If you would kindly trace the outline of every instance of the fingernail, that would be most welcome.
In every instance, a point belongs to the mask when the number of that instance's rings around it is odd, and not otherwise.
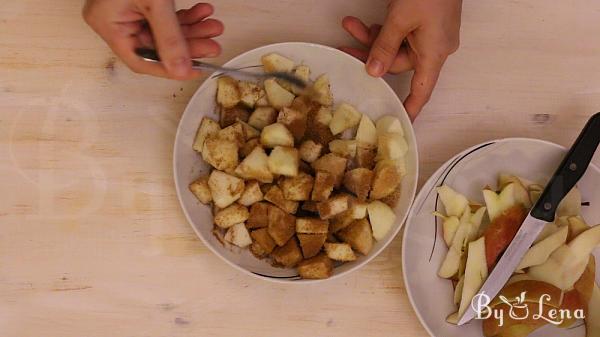
[[[176,59],[169,63],[169,70],[176,76],[186,76],[190,68],[191,64],[189,59],[183,57],[181,58]]]
[[[376,59],[372,58],[368,60],[367,66],[367,70],[370,75],[377,77],[379,77],[383,75],[384,69],[383,63]]]

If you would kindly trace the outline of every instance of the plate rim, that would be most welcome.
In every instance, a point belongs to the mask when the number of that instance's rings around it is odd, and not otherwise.
[[[557,144],[553,142],[541,139],[525,137],[506,137],[485,141],[470,147],[458,153],[450,158],[435,171],[426,181],[422,186],[418,194],[414,199],[405,224],[402,240],[402,263],[403,279],[404,283],[410,303],[415,314],[423,327],[431,337],[440,337],[433,334],[429,325],[425,321],[420,311],[418,311],[415,302],[413,291],[408,282],[406,270],[406,250],[407,234],[412,226],[412,219],[414,218],[415,206],[422,202],[426,191],[425,187],[429,186],[440,177],[449,166],[453,164],[456,159],[486,145],[495,144],[510,141],[519,141],[539,143],[547,145],[567,152],[567,147]],[[596,164],[591,163],[587,170],[592,169],[600,175],[600,169]]]
[[[177,146],[181,138],[182,121],[190,106],[190,102],[194,100],[199,93],[206,89],[210,80],[214,80],[213,76],[209,75],[196,90],[192,96],[188,101],[179,121],[174,140],[172,155],[173,155],[173,161],[172,165],[174,182],[179,205],[189,225],[204,245],[215,255],[235,269],[247,275],[260,279],[280,284],[312,284],[330,281],[349,275],[367,264],[382,253],[398,235],[400,231],[404,228],[415,201],[418,187],[419,173],[419,154],[417,141],[414,128],[411,123],[408,130],[404,130],[405,134],[409,134],[412,142],[415,160],[415,182],[409,197],[410,202],[406,211],[402,219],[398,218],[395,220],[400,224],[381,247],[370,256],[366,257],[363,261],[350,269],[341,273],[333,275],[326,279],[295,279],[275,278],[269,277],[255,273],[244,268],[227,259],[214,248],[209,243],[199,232],[193,224],[192,220],[182,201],[182,192],[177,182],[178,180],[177,161],[178,155]],[[364,67],[364,63],[353,57],[337,49],[332,47],[314,43],[293,41],[289,42],[282,42],[265,45],[245,51],[227,61],[223,66],[226,67],[244,57],[250,53],[259,52],[264,49],[267,49],[290,45],[306,46],[333,51],[357,64]],[[385,88],[390,92],[404,112],[406,113],[404,106],[402,102],[396,93],[384,79],[381,77],[376,79],[383,83]],[[394,112],[394,114],[400,114],[400,112]],[[407,118],[410,124],[410,120],[407,114]]]

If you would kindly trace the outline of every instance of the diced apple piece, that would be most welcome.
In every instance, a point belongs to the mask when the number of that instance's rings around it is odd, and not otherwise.
[[[308,163],[311,163],[318,159],[320,155],[323,148],[322,144],[317,143],[312,140],[305,140],[300,146],[299,151],[301,159]]]
[[[473,298],[479,291],[488,276],[488,269],[486,259],[485,238],[483,237],[475,241],[469,243],[468,254],[464,278],[464,286],[463,286],[461,302],[459,309],[459,318],[463,315],[466,310],[471,304]]]
[[[306,83],[308,84],[310,79],[310,69],[308,66],[304,65],[300,65],[295,68],[293,72],[296,77],[302,80]],[[297,95],[303,94],[304,90],[304,89],[299,87],[295,85],[291,85],[292,92]]]
[[[365,114],[363,114],[360,121],[357,131],[357,133],[355,138],[358,144],[372,146],[377,146],[377,131],[375,125],[371,119]]]
[[[249,218],[249,213],[248,209],[244,206],[239,204],[233,204],[216,213],[214,217],[214,221],[216,225],[222,228],[228,228],[236,224],[245,222]]]
[[[306,260],[302,261],[298,266],[298,272],[302,278],[307,279],[324,279],[330,277],[333,270],[333,264],[331,260],[325,254],[321,254]]]
[[[453,216],[460,217],[468,206],[469,205],[469,201],[464,195],[460,194],[448,186],[444,185],[437,188],[438,194],[448,216]]]
[[[380,135],[388,133],[397,133],[404,137],[404,131],[401,123],[399,119],[393,116],[387,115],[382,117],[377,120],[376,125],[377,134]]]
[[[341,157],[331,153],[330,153],[323,156],[317,160],[312,163],[313,169],[317,171],[324,171],[330,173],[333,177],[335,186],[339,187],[342,183],[347,164],[347,159]]]
[[[356,153],[356,140],[336,139],[329,143],[330,152],[346,158],[351,158],[355,157]]]
[[[282,266],[286,268],[290,268],[294,267],[301,262],[303,258],[301,250],[297,242],[296,238],[292,237],[292,238],[288,240],[286,244],[280,247],[275,248],[271,255],[273,259],[277,264]]]
[[[567,239],[568,233],[568,227],[562,227],[560,230],[547,238],[536,244],[526,253],[521,262],[517,268],[518,270],[522,270],[529,267],[534,266],[540,265],[547,261],[551,254],[557,249],[561,246],[565,244]]]
[[[574,216],[568,218],[568,224],[569,232],[567,240],[569,242],[571,241],[582,233],[589,229],[590,227],[583,219],[581,216]]]
[[[324,245],[327,256],[331,259],[335,261],[347,262],[356,260],[356,256],[353,251],[350,245],[346,243],[325,243]]]
[[[296,218],[296,232],[302,234],[328,234],[329,223],[327,220],[323,220],[315,218]]]
[[[284,196],[287,200],[301,201],[310,200],[310,198],[314,183],[314,178],[310,175],[303,172],[299,172],[297,176],[293,177],[287,177],[282,180],[279,185],[283,192]]]
[[[217,122],[207,117],[203,117],[203,118],[196,134],[195,140],[193,146],[194,150],[201,153],[203,149],[204,143],[207,138],[216,136],[221,129]]]
[[[345,188],[349,191],[355,194],[359,200],[365,201],[367,198],[371,189],[373,179],[374,175],[373,171],[365,168],[356,168],[345,173],[344,179],[343,183]]]
[[[242,127],[243,132],[244,134],[244,138],[246,142],[252,139],[254,139],[260,137],[261,131],[258,130],[252,126],[247,123],[242,121],[238,121],[238,122]]]
[[[323,106],[319,108],[315,114],[314,118],[315,122],[325,126],[329,126],[330,123],[333,118],[333,113],[329,107]]]
[[[249,217],[246,223],[246,227],[249,229],[263,228],[268,226],[268,212],[271,207],[275,207],[266,202],[257,202],[250,207]]]
[[[399,185],[401,181],[401,177],[398,170],[396,166],[392,161],[387,160],[385,161],[378,162],[375,168],[374,173],[370,195],[370,199],[380,199],[385,197],[393,193]]]
[[[453,239],[446,256],[438,272],[438,276],[448,279],[458,274],[461,258],[463,254],[463,246],[469,233],[469,223],[461,223],[456,232]]]
[[[370,223],[365,219],[360,219],[354,221],[349,225],[338,232],[337,236],[345,242],[349,244],[356,251],[364,255],[368,255],[371,250],[373,245],[373,238]]]
[[[297,234],[298,240],[300,244],[304,258],[307,259],[313,257],[318,254],[321,250],[327,238],[327,234],[302,234]]]
[[[263,66],[265,72],[269,73],[276,72],[291,72],[294,67],[294,61],[291,60],[279,54],[275,53],[271,53],[261,57],[261,62]]]
[[[371,225],[372,229],[373,236],[377,241],[381,241],[385,237],[392,227],[396,220],[396,216],[393,210],[387,205],[379,201],[374,201],[368,204],[367,210],[369,217],[369,221]]]
[[[210,175],[208,182],[214,204],[220,208],[224,208],[230,205],[241,197],[245,185],[243,180],[223,172],[217,170],[213,170]]]
[[[374,168],[375,163],[375,159],[378,147],[359,143],[357,145],[356,164],[360,167],[370,169]]]
[[[444,241],[445,241],[448,247],[450,247],[450,246],[458,228],[460,224],[460,222],[459,218],[455,216],[451,216],[447,217],[443,216],[443,220],[442,225]]]
[[[229,228],[224,237],[225,241],[230,243],[241,248],[243,248],[252,245],[252,239],[247,229],[243,223],[239,223],[229,227]]]
[[[458,316],[458,312],[451,314],[446,318],[446,322],[453,325],[458,325],[458,324],[460,317]]]
[[[293,136],[286,126],[282,124],[278,123],[274,123],[263,128],[261,134],[261,144],[267,147],[272,148],[278,146],[285,146],[294,147],[294,140]]]
[[[295,228],[296,220],[294,216],[285,212],[277,207],[271,207],[268,211],[268,231],[271,236],[274,240],[278,246],[282,246],[288,242],[295,234]]]
[[[340,194],[333,197],[325,201],[321,202],[317,204],[317,208],[321,219],[329,219],[347,210],[348,206],[349,196],[344,194]]]
[[[242,104],[249,108],[254,108],[255,104],[259,100],[261,92],[261,88],[255,83],[244,81],[240,81],[238,84],[240,95],[240,100]]]
[[[465,277],[463,276],[465,275],[461,276],[455,287],[454,296],[454,304],[456,305],[460,305],[462,297],[462,292],[464,287],[464,283]]]
[[[362,219],[366,217],[367,213],[368,203],[354,198],[352,198],[349,205],[349,210],[352,218],[355,219]]]
[[[324,171],[317,171],[315,178],[315,180],[311,198],[314,201],[324,201],[328,199],[332,192],[334,187],[335,181],[335,177],[328,172]]]
[[[261,191],[259,183],[256,180],[246,181],[244,192],[240,198],[237,202],[243,205],[248,207],[262,200],[264,196],[262,191]]]
[[[543,265],[534,266],[529,269],[529,273],[534,279],[551,284],[561,289],[566,290],[571,289],[575,283],[581,276],[585,270],[587,265],[589,256],[600,243],[600,226],[595,226],[582,233],[574,239],[568,245],[563,245],[553,252],[548,260]]]
[[[499,194],[491,190],[487,189],[484,190],[483,193],[485,201],[491,221],[510,208],[518,204],[515,198],[515,191],[514,193],[515,183],[511,183],[506,185]]]
[[[248,124],[252,126],[257,129],[261,130],[268,125],[275,123],[277,116],[277,112],[274,108],[266,106],[262,106],[256,108],[249,117]]]
[[[275,174],[286,176],[293,177],[298,175],[299,161],[299,157],[298,150],[292,147],[276,146],[271,152],[268,158],[268,167],[271,172]]]
[[[386,133],[378,135],[377,148],[377,153],[376,160],[380,160],[389,159],[393,160],[403,158],[408,151],[408,145],[406,141],[402,135],[398,133]]]
[[[227,171],[235,168],[238,164],[239,159],[238,156],[238,145],[233,141],[217,138],[209,138],[205,140],[202,155],[203,159],[209,164],[218,170]]]
[[[260,228],[260,229],[252,231],[250,235],[254,242],[252,243],[251,250],[254,254],[260,258],[264,257],[272,252],[276,245],[274,241],[268,233],[268,228]]]
[[[195,195],[198,200],[204,204],[209,204],[212,200],[210,189],[208,185],[208,176],[201,176],[196,180],[189,185],[190,191]]]
[[[218,138],[235,142],[238,148],[244,145],[246,140],[244,128],[240,122],[237,122],[219,131],[217,135]]]
[[[264,183],[271,183],[273,180],[273,176],[272,172],[269,168],[268,162],[269,158],[261,147],[257,146],[252,151],[237,167],[235,170],[235,174],[242,178],[247,179],[245,180],[254,179]]]
[[[361,113],[357,111],[354,107],[347,103],[343,103],[333,112],[333,117],[329,125],[329,127],[333,135],[337,135],[347,129],[352,128],[358,125],[361,119],[362,115]]]
[[[249,116],[249,112],[244,108],[238,105],[231,108],[220,107],[219,111],[220,117],[219,123],[221,128],[225,128],[229,126],[234,124],[240,120],[245,122],[248,121]]]
[[[266,91],[268,100],[272,107],[278,110],[282,109],[282,108],[291,106],[292,103],[295,97],[294,94],[288,91],[281,86],[276,80],[272,79],[268,79],[264,81],[265,91]]]
[[[307,126],[307,115],[297,110],[289,108],[283,108],[279,113],[277,120],[277,122],[286,126],[293,136],[296,142],[300,142],[304,136]]]
[[[236,80],[228,76],[223,76],[218,78],[217,85],[217,103],[226,108],[231,108],[235,106],[239,103],[241,98],[239,89]]]
[[[317,78],[313,85],[313,99],[317,102],[325,106],[331,106],[333,103],[333,96],[331,92],[331,88],[328,76],[325,73]]]
[[[268,191],[264,194],[264,199],[272,203],[288,213],[292,214],[296,213],[298,206],[298,202],[285,199],[282,190],[277,186],[275,185],[270,187]]]

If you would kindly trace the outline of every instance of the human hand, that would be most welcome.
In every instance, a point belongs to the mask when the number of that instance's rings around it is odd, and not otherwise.
[[[374,25],[367,27],[360,19],[348,16],[343,19],[342,26],[359,42],[364,45],[364,49],[349,47],[340,47],[341,50],[350,54],[365,62],[369,74],[376,77],[380,77],[389,72],[394,74],[414,69],[411,85],[410,92],[404,103],[406,109],[413,121],[429,99],[436,84],[442,67],[448,56],[458,50],[461,16],[462,0],[395,0],[390,3],[384,25]]]
[[[83,16],[86,22],[99,34],[130,69],[137,73],[147,74],[181,80],[193,79],[200,75],[199,71],[191,70],[191,58],[215,57],[221,53],[221,47],[213,38],[222,34],[225,27],[219,20],[207,18],[213,14],[214,10],[210,4],[199,3],[190,8],[175,12],[174,0],[87,0],[83,10]],[[162,63],[155,63],[144,61],[135,54],[135,49],[141,47],[156,48],[161,58]]]

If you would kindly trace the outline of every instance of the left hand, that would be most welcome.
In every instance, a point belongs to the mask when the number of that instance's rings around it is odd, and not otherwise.
[[[395,74],[415,69],[411,84],[410,93],[404,103],[406,110],[413,121],[428,101],[436,84],[442,67],[448,56],[458,50],[461,16],[462,0],[395,0],[390,3],[387,16],[383,26],[375,24],[368,27],[358,18],[348,16],[343,19],[342,26],[365,48],[340,47],[341,50],[361,60],[367,64],[367,71],[371,76],[380,77],[389,72]]]

